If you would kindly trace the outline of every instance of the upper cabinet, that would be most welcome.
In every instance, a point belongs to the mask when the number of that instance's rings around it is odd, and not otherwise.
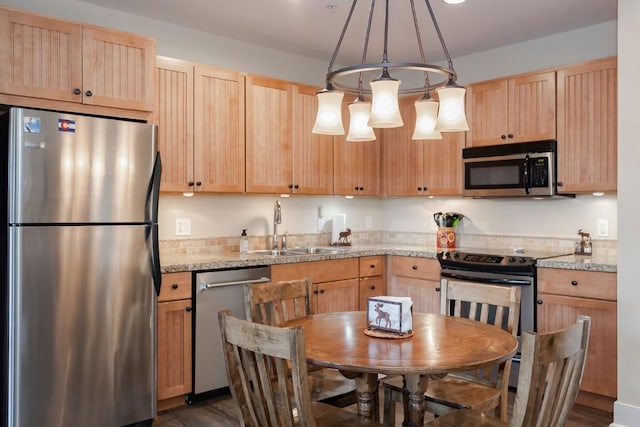
[[[156,122],[158,126],[159,149],[163,163],[163,172],[161,180],[161,192],[244,192],[244,75],[237,72],[199,65],[170,58],[158,57],[156,71]]]
[[[557,73],[558,90],[557,107],[558,133],[558,173],[559,191],[567,192],[616,191],[617,184],[617,58],[606,58],[559,69]]]
[[[246,192],[254,193],[333,194],[333,136],[311,134],[316,112],[316,93],[319,88],[294,84],[284,81],[252,75],[248,75],[246,81]]]
[[[413,100],[403,100],[400,104],[401,114],[405,125],[397,128],[382,129],[383,149],[383,159],[384,193],[388,196],[415,196],[424,195],[428,196],[455,195],[461,194],[461,152],[465,142],[465,132],[442,132],[442,140],[412,140],[415,123],[415,108]]]
[[[25,101],[18,98],[9,100],[16,104],[61,109],[54,101],[69,102],[86,106],[101,107],[150,112],[154,108],[153,75],[156,45],[152,39],[117,31],[48,18],[34,14],[1,8],[0,13],[0,93],[22,97],[36,98],[41,101]],[[82,111],[104,113],[105,110],[86,109]]]
[[[468,146],[479,146],[550,139],[556,139],[556,97],[555,72],[551,71],[524,74],[512,77],[473,84],[468,87],[467,98],[467,116],[470,128]]]

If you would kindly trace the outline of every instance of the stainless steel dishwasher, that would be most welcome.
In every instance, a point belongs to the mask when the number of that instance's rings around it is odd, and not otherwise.
[[[191,403],[226,391],[228,385],[217,312],[224,310],[230,310],[235,316],[245,319],[245,315],[243,289],[245,285],[250,284],[270,281],[270,267],[261,266],[219,270],[197,273],[194,285],[194,309],[195,313],[193,349],[193,392],[187,396],[187,401]]]

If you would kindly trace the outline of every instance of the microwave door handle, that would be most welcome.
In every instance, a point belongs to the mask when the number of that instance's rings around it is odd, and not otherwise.
[[[525,155],[523,177],[525,193],[528,194],[526,195],[530,194],[530,187],[531,189],[530,182],[530,157],[527,153],[527,155]]]

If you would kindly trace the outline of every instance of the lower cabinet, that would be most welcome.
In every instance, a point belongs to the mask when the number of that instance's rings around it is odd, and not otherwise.
[[[382,255],[378,256],[360,257],[359,262],[359,311],[367,311],[367,301],[369,297],[381,296],[386,294],[386,279],[384,275],[385,267],[385,256]]]
[[[359,266],[358,258],[304,262],[288,264],[277,264],[271,266],[271,281],[292,280],[307,277],[312,281],[314,294],[312,301],[314,312],[318,313],[340,311],[357,311],[359,298],[359,284],[358,280]]]
[[[401,256],[391,256],[389,262],[389,271],[387,281],[387,291],[388,295],[410,297],[413,302],[413,312],[432,313],[440,313],[440,265],[437,259],[422,258]]]
[[[158,410],[162,410],[184,404],[184,396],[192,391],[192,320],[191,273],[187,272],[163,274],[161,292],[158,298],[157,311],[157,388]]]
[[[577,402],[609,411],[613,410],[612,404],[617,394],[617,284],[616,273],[581,271],[545,268],[538,268],[538,277],[537,316],[539,333],[561,329],[575,323],[577,315],[586,315],[592,318],[589,344],[584,373],[580,388],[581,392]]]

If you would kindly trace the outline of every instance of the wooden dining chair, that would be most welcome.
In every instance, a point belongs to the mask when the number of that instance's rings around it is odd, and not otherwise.
[[[370,426],[379,425],[377,422],[361,417],[354,413],[319,402],[312,402],[307,384],[307,368],[304,345],[304,332],[302,328],[283,328],[242,320],[232,316],[230,311],[223,311],[218,314],[224,351],[227,376],[233,398],[236,402],[241,425],[252,427],[264,427],[299,426],[304,427],[327,426]]]
[[[427,411],[440,416],[462,408],[478,409],[484,411],[495,410],[501,419],[507,421],[508,384],[511,367],[511,359],[496,365],[470,372],[448,374],[444,378],[429,381],[425,395]],[[521,289],[517,286],[500,286],[441,279],[441,314],[468,318],[500,327],[517,337],[520,312]],[[403,391],[402,377],[390,377],[382,381],[384,392],[384,413],[383,417],[385,425],[392,426],[395,420],[394,402],[403,402],[406,417],[406,395]]]
[[[252,284],[245,287],[245,304],[246,318],[254,322],[275,326],[279,325],[287,321],[313,314],[313,310],[311,298],[313,294],[312,283],[308,278],[294,280]],[[355,398],[355,380],[345,377],[335,369],[318,367],[310,364],[308,369],[312,395],[312,400],[325,400],[337,406],[344,406],[353,402]]]
[[[522,357],[512,418],[507,422],[489,416],[477,410],[461,410],[440,417],[428,424],[437,427],[476,427],[481,426],[544,427],[548,426],[561,427],[566,424],[569,413],[574,405],[582,378],[587,353],[591,319],[587,316],[577,316],[577,323],[567,328],[554,332],[539,334],[527,331],[522,334]]]

